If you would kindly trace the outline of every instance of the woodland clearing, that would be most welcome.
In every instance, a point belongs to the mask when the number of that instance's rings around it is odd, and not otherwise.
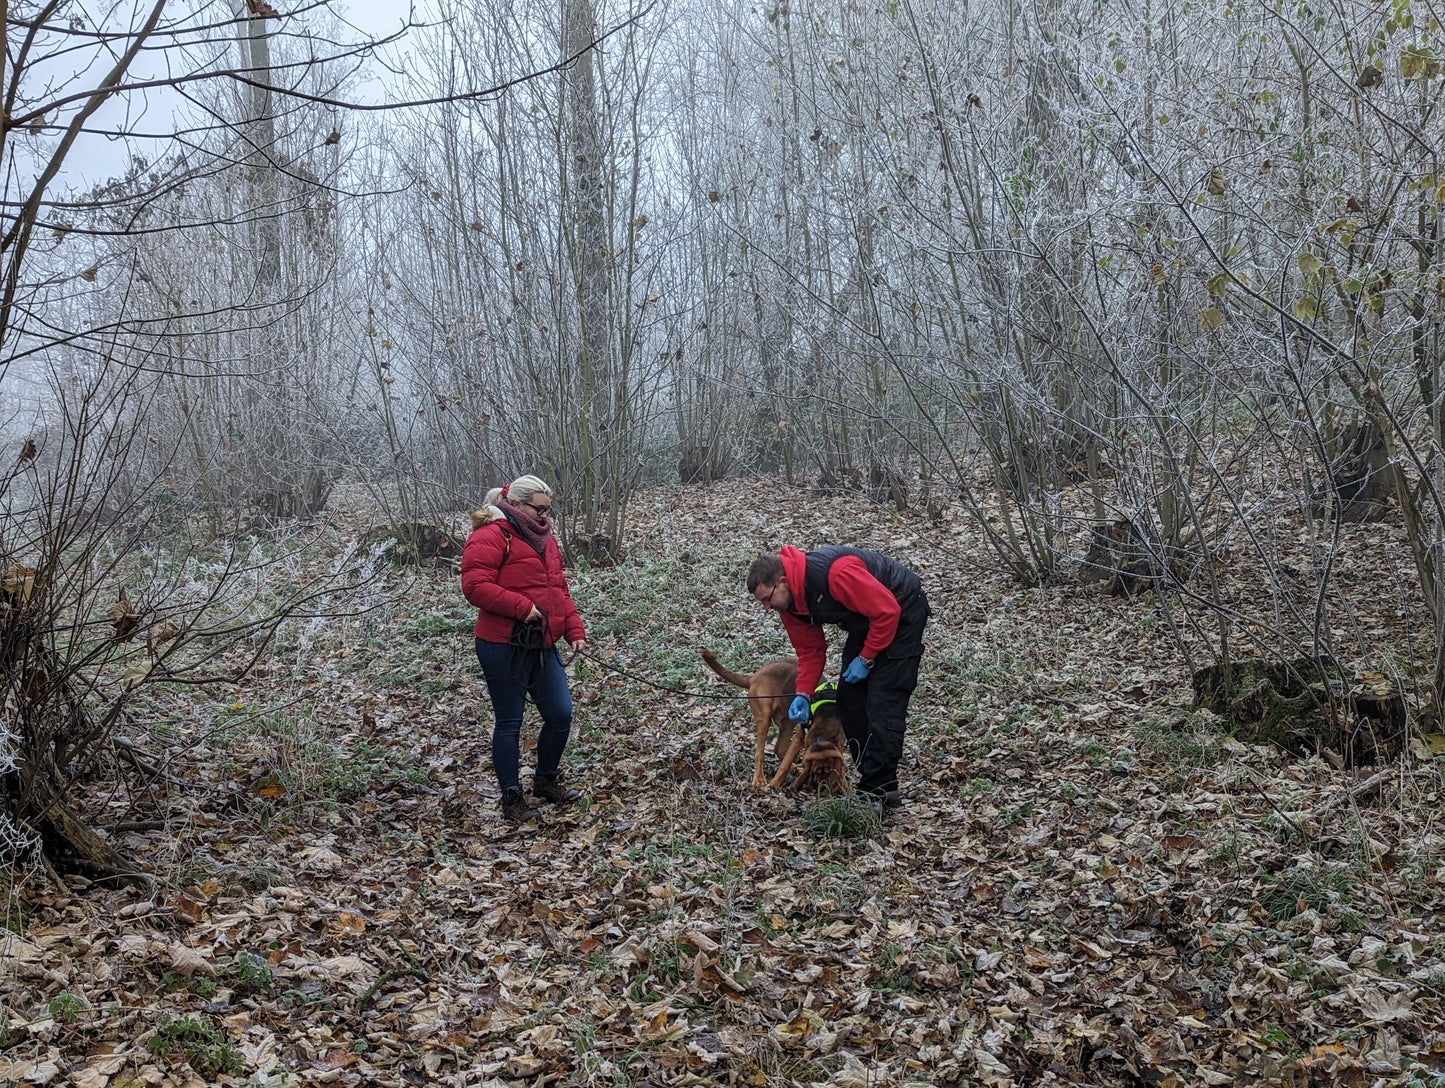
[[[518,832],[501,825],[488,757],[488,710],[454,571],[396,571],[386,602],[363,614],[281,633],[259,673],[231,692],[151,689],[120,733],[162,765],[124,771],[121,789],[88,795],[88,815],[155,875],[151,889],[31,879],[14,905],[0,947],[0,1079],[86,1088],[217,1084],[678,1085],[739,1084],[1439,1085],[1445,1082],[1445,933],[1441,933],[1441,766],[1419,737],[1395,765],[1349,771],[1230,738],[1208,712],[1191,709],[1190,674],[1151,596],[1114,597],[1072,584],[1026,589],[989,568],[973,522],[918,523],[851,497],[727,487],[648,489],[634,501],[628,561],[571,575],[593,653],[609,664],[683,690],[733,696],[698,660],[703,647],[742,670],[787,650],[781,630],[742,590],[745,562],[781,543],[874,546],[920,571],[936,611],[905,754],[905,808],[879,829],[842,804],[750,790],[750,722],[742,704],[659,692],[583,659],[571,664],[578,716],[566,767],[584,802]],[[1396,586],[1399,574],[1366,567],[1402,534],[1389,522],[1344,528],[1342,579]],[[1379,613],[1357,615],[1385,652],[1409,642],[1399,598],[1379,593]],[[326,532],[336,548],[365,529],[340,513]]]

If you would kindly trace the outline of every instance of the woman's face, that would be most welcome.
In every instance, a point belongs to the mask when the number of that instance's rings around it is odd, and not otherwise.
[[[529,500],[518,502],[516,505],[525,509],[528,515],[540,526],[545,526],[551,513],[551,496],[541,492],[533,493]]]

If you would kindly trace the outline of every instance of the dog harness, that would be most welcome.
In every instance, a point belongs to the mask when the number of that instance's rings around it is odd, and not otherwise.
[[[810,703],[810,714],[814,717],[822,706],[836,704],[837,686],[831,682],[826,682],[817,688]]]

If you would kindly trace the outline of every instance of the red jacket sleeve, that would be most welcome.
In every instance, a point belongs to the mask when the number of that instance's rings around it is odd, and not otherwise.
[[[467,601],[480,610],[518,620],[523,619],[531,610],[533,602],[525,596],[498,584],[499,573],[506,550],[507,541],[501,529],[494,522],[476,529],[464,544],[461,572],[462,590]]]
[[[822,628],[794,616],[785,611],[781,615],[784,626],[799,662],[796,692],[811,697],[820,682],[826,662],[827,640]]]
[[[869,621],[868,634],[859,655],[872,660],[893,641],[902,610],[894,594],[869,573],[860,558],[845,554],[834,561],[828,569],[828,585],[831,596],[845,607],[866,617]]]

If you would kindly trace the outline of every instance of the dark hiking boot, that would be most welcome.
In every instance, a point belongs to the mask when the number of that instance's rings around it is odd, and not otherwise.
[[[511,824],[520,825],[534,819],[535,815],[527,804],[521,787],[517,786],[504,790],[501,799],[500,806],[503,819]]]
[[[861,792],[860,796],[871,810],[876,819],[882,822],[886,815],[890,814],[902,805],[901,793],[897,788],[888,791],[876,792]]]
[[[535,775],[531,791],[533,796],[548,802],[557,803],[573,803],[581,796],[578,790],[568,788],[560,782],[560,775]]]

